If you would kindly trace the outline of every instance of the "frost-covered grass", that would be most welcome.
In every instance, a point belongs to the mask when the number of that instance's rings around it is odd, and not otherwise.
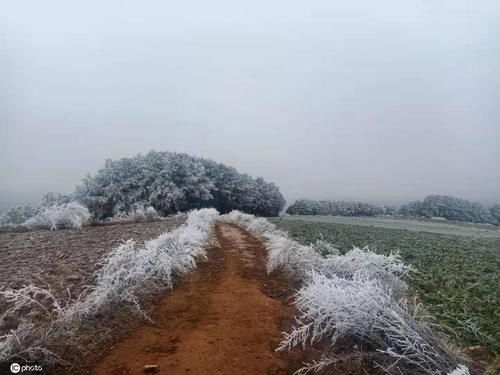
[[[102,267],[97,271],[95,283],[75,301],[60,302],[55,299],[49,291],[29,285],[17,290],[2,290],[0,294],[7,300],[9,307],[0,319],[26,309],[44,317],[45,325],[38,326],[25,317],[18,327],[0,338],[0,362],[15,358],[54,360],[55,356],[49,348],[55,345],[60,347],[64,337],[73,336],[80,326],[96,325],[95,319],[100,316],[112,313],[118,306],[125,305],[142,314],[141,299],[148,292],[165,290],[173,287],[175,277],[183,275],[194,268],[198,259],[205,257],[205,248],[212,240],[213,227],[219,215],[215,209],[202,209],[189,212],[185,225],[140,245],[130,240],[114,249],[103,261]]]
[[[351,340],[360,348],[371,353],[375,364],[389,374],[412,374],[427,375],[468,373],[467,369],[460,366],[457,356],[449,347],[442,332],[430,322],[419,306],[405,298],[406,286],[405,280],[414,270],[404,263],[397,252],[386,255],[377,254],[366,248],[354,248],[343,255],[333,246],[321,239],[309,245],[300,244],[292,239],[284,232],[262,218],[258,219],[238,212],[233,212],[223,217],[225,221],[241,225],[264,239],[268,254],[268,273],[280,268],[286,269],[302,280],[302,286],[296,295],[295,302],[299,311],[296,325],[285,337],[279,349],[289,348],[298,345],[314,345],[326,341],[321,360],[308,364],[298,372],[304,373],[313,370],[318,370],[343,360],[343,356],[334,353],[334,346],[340,338]],[[364,358],[366,353],[360,352],[349,355]]]
[[[426,320],[425,315],[421,315],[417,305],[394,295],[392,289],[376,278],[371,277],[361,269],[351,277],[343,277],[332,275],[328,277],[313,271],[309,282],[297,292],[295,302],[300,314],[295,328],[285,336],[285,340],[281,344],[280,349],[303,345],[314,344],[326,338],[332,347],[340,338],[347,338],[366,351],[373,351],[372,355],[377,359],[377,354],[384,354],[392,360],[381,358],[379,364],[387,373],[424,374],[446,373],[451,369],[455,369],[458,365],[454,355],[442,342]],[[319,369],[340,361],[342,357],[334,353],[324,352],[321,360],[307,365],[302,372]]]
[[[86,207],[76,202],[68,203],[41,208],[39,212],[34,216],[25,221],[22,225],[31,228],[44,228],[52,230],[55,230],[63,228],[69,228],[80,229],[83,225],[88,223],[91,215]]]
[[[354,246],[363,247],[369,245],[376,253],[386,255],[398,250],[403,261],[410,263],[418,270],[408,281],[412,294],[416,294],[441,325],[451,328],[450,334],[467,346],[478,345],[485,346],[497,355],[500,354],[500,332],[498,328],[498,307],[500,303],[500,294],[498,290],[498,276],[500,272],[500,240],[495,238],[481,238],[466,236],[459,236],[372,227],[282,219],[270,219],[277,227],[288,232],[293,239],[303,244],[307,244],[322,239],[332,243],[344,254]]]
[[[212,228],[219,215],[215,209],[201,209],[190,213],[185,224],[172,232],[167,232],[141,246],[130,240],[113,250],[103,261],[103,266],[97,273],[95,286],[89,289],[89,293],[64,313],[63,320],[70,320],[76,317],[90,317],[113,306],[116,302],[126,302],[139,309],[139,293],[142,286],[147,283],[149,287],[153,286],[160,289],[173,288],[173,277],[190,272],[196,265],[196,258],[205,257],[205,248],[210,238]]]

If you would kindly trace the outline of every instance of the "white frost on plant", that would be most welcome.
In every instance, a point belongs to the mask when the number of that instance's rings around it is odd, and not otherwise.
[[[456,368],[456,369],[446,375],[470,375],[469,371],[467,367],[463,365],[461,365]]]
[[[0,363],[8,361],[14,358],[21,358],[27,361],[32,360],[38,360],[43,359],[44,363],[50,363],[59,360],[58,356],[47,348],[45,343],[49,338],[50,332],[46,330],[42,331],[36,328],[36,326],[32,323],[22,322],[15,330],[11,330],[6,334],[0,337]]]
[[[404,263],[398,252],[387,255],[376,254],[367,247],[361,249],[355,247],[343,255],[333,255],[327,256],[316,270],[321,272],[327,276],[331,276],[335,275],[350,279],[360,270],[371,279],[375,279],[389,287],[395,292],[402,294],[408,289],[403,277],[408,277],[410,272],[415,271],[412,267]]]
[[[313,243],[311,245],[317,253],[324,256],[333,255],[340,255],[340,251],[337,249],[330,243],[322,239],[318,239]]]
[[[62,305],[52,295],[49,291],[30,285],[17,290],[4,290],[0,293],[11,305],[3,315],[16,314],[19,310],[28,308],[48,316],[50,324],[43,330],[34,328],[31,323],[24,321],[16,328],[0,338],[0,362],[23,355],[28,359],[36,359],[38,354],[42,354],[49,359],[51,353],[46,349],[45,342],[50,340],[57,341],[57,337],[65,333],[69,333],[77,327],[80,320],[93,318],[96,314],[109,312],[119,303],[128,303],[141,314],[140,297],[143,292],[173,288],[174,276],[179,276],[193,269],[198,258],[206,256],[205,247],[210,244],[214,225],[220,214],[215,209],[201,209],[190,212],[184,225],[170,232],[165,233],[156,238],[139,245],[131,239],[114,249],[103,261],[103,266],[96,273],[95,285],[87,290],[78,300]]]
[[[139,221],[151,221],[156,219],[160,217],[154,207],[150,206],[147,207],[139,207],[134,210],[127,215],[125,216],[128,218]]]
[[[340,338],[348,338],[355,341],[359,347],[372,347],[376,355],[385,357],[378,365],[388,374],[411,373],[415,375],[468,375],[467,367],[458,365],[455,354],[450,351],[440,335],[434,331],[424,315],[419,312],[419,306],[406,300],[404,296],[407,288],[403,278],[408,276],[414,270],[403,262],[398,253],[387,255],[376,254],[368,248],[354,248],[343,255],[329,243],[319,240],[308,246],[302,245],[290,238],[286,232],[279,230],[271,223],[264,219],[234,211],[221,217],[224,221],[242,226],[263,239],[267,250],[267,272],[286,268],[302,281],[303,285],[296,295],[295,303],[299,311],[296,326],[286,336],[278,349],[290,348],[299,345],[313,345],[325,339],[330,349]],[[344,356],[331,353],[329,348],[319,360],[308,364],[296,373],[302,373],[317,371],[343,360]],[[362,356],[361,352],[346,357]]]
[[[96,283],[86,296],[65,312],[64,320],[77,316],[87,317],[104,309],[111,308],[115,302],[128,302],[138,308],[138,301],[137,292],[147,283],[158,289],[173,288],[173,277],[187,273],[195,267],[197,258],[206,256],[205,247],[209,241],[211,232],[214,224],[219,215],[215,209],[201,209],[190,212],[184,225],[173,231],[165,233],[156,238],[146,242],[142,246],[138,246],[133,240],[129,240],[115,249],[105,258],[103,267],[96,274]]]
[[[339,251],[334,246],[323,240],[319,240],[309,246],[303,245],[288,237],[287,233],[277,229],[275,225],[263,218],[257,218],[252,215],[242,213],[238,211],[234,211],[222,217],[224,221],[242,226],[251,232],[262,237],[265,241],[265,246],[267,250],[267,269],[269,273],[281,268],[287,269],[301,278],[307,278],[308,272],[312,270],[328,275],[337,275],[348,278],[353,276],[356,272],[362,269],[369,277],[378,279],[398,291],[406,290],[406,285],[402,278],[407,277],[413,269],[404,263],[398,253],[387,255],[376,254],[367,247],[361,249],[355,247],[344,255],[340,255]]]
[[[62,204],[49,206],[41,209],[36,215],[25,221],[22,225],[31,228],[46,228],[51,230],[55,230],[63,228],[69,228],[80,229],[81,227],[89,222],[91,216],[88,209],[84,206],[77,202],[71,202]]]
[[[436,370],[444,372],[457,366],[452,354],[438,344],[438,338],[426,321],[424,316],[420,316],[418,306],[403,300],[396,299],[390,287],[360,270],[350,278],[333,275],[329,277],[312,271],[308,283],[297,292],[295,302],[300,314],[297,324],[290,333],[285,334],[285,338],[278,349],[290,348],[299,345],[312,345],[326,337],[331,347],[341,338],[349,338],[359,344],[370,345],[394,360],[386,368],[390,367],[395,371],[406,373],[405,369],[414,368],[415,374],[436,374]],[[325,354],[322,360],[306,366],[305,369],[310,370],[335,362],[336,354]]]

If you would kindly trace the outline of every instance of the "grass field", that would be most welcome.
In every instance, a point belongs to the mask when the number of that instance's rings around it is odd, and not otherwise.
[[[308,244],[322,237],[333,244],[342,251],[346,251],[355,246],[361,247],[368,246],[374,251],[384,254],[399,250],[404,260],[412,265],[418,270],[409,282],[415,295],[423,302],[440,323],[450,328],[450,335],[457,337],[459,342],[465,345],[481,345],[487,347],[497,356],[500,351],[499,309],[500,303],[499,281],[500,269],[500,237],[489,234],[482,236],[472,236],[466,227],[461,235],[434,233],[412,229],[383,228],[380,224],[369,226],[365,224],[357,225],[321,222],[318,218],[311,220],[302,220],[290,217],[270,220],[279,227],[289,232],[292,237],[302,243]],[[428,221],[425,226],[433,226]]]
[[[340,224],[350,224],[354,225],[396,229],[403,229],[412,231],[423,232],[458,235],[463,236],[471,236],[485,238],[500,238],[500,228],[492,225],[450,221],[446,220],[442,221],[423,218],[413,218],[371,217],[355,217],[333,216],[307,215],[298,215],[294,216],[287,216],[286,219],[291,220],[299,220]]]

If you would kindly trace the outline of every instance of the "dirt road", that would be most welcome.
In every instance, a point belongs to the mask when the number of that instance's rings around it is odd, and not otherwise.
[[[122,375],[144,374],[144,365],[158,365],[157,374],[224,375],[266,375],[290,374],[299,367],[302,360],[300,352],[278,353],[274,351],[281,338],[281,332],[290,321],[294,311],[285,298],[290,292],[290,286],[284,276],[267,276],[265,270],[265,250],[260,242],[247,232],[235,226],[219,223],[215,228],[220,246],[209,249],[209,259],[183,281],[156,307],[153,317],[155,325],[145,325],[113,346],[92,371],[96,375]]]

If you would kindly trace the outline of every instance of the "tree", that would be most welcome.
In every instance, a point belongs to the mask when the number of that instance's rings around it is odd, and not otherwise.
[[[490,209],[491,214],[494,219],[495,219],[498,224],[500,224],[500,204],[494,204]]]
[[[452,220],[465,222],[499,224],[498,218],[495,217],[494,212],[488,209],[480,203],[470,201],[446,195],[427,195],[423,201],[419,201],[411,202],[401,207],[399,211],[401,215],[408,216],[440,217]]]
[[[248,175],[239,173],[235,169],[213,161],[179,153],[150,151],[149,154],[115,160],[107,160],[104,167],[93,176],[86,176],[75,192],[76,199],[86,205],[95,218],[105,218],[122,212],[126,213],[139,203],[145,206],[151,206],[164,215],[187,210],[206,207],[213,207],[224,213],[235,209],[262,216],[277,216],[286,203],[277,186],[260,178],[255,179]]]
[[[385,212],[393,212],[389,207],[387,211],[384,207],[368,203],[353,201],[350,202],[346,201],[319,201],[304,199],[298,199],[290,206],[289,206],[286,212],[292,215],[324,215],[347,216],[373,216],[389,214]]]

